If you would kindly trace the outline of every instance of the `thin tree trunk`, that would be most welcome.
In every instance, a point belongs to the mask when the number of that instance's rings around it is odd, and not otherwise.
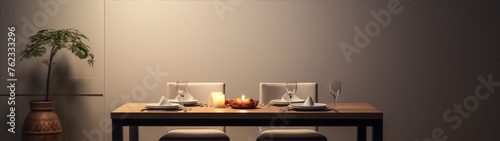
[[[45,101],[48,101],[49,88],[50,76],[51,69],[51,65],[49,65],[48,68],[48,73],[46,83],[46,90]],[[50,59],[49,64],[52,62],[52,59]]]
[[[51,52],[51,54],[48,64],[49,62],[48,67],[48,71],[46,83],[46,92],[45,101],[48,101],[49,90],[50,78],[52,64],[52,60],[56,52],[55,49],[55,48],[54,46]]]

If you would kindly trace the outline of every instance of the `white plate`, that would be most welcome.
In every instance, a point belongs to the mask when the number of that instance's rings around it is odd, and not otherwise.
[[[198,100],[194,99],[190,101],[183,101],[183,103],[185,106],[194,105],[198,103]],[[180,101],[179,101],[175,99],[169,99],[168,101],[171,103],[175,103],[180,104]]]
[[[304,106],[303,103],[295,103],[290,106],[295,110],[325,110],[323,109],[327,108],[327,104],[323,103],[314,103],[314,106]]]
[[[275,105],[280,105],[285,106],[290,104],[290,102],[288,101],[282,101],[282,99],[274,99],[272,100],[271,100],[270,104]],[[293,103],[303,103],[306,101],[302,99],[301,100],[297,100],[291,102]]]
[[[166,106],[161,106],[157,103],[147,103],[149,104],[145,104],[144,107],[150,109],[164,109],[169,110],[178,109],[180,105],[181,104],[175,104],[171,103],[173,104]]]

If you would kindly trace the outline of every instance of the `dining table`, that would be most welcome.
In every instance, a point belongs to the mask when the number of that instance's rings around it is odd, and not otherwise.
[[[368,103],[337,103],[338,111],[331,110],[327,109],[318,111],[298,111],[280,106],[261,106],[251,109],[235,109],[228,106],[224,108],[217,108],[201,106],[186,106],[186,110],[161,110],[145,109],[145,103],[126,103],[111,112],[112,124],[112,141],[123,141],[123,126],[129,126],[129,140],[138,140],[139,134],[139,126],[353,126],[357,127],[357,141],[366,141],[367,137],[367,127],[372,127],[372,141],[383,141],[383,112]],[[327,103],[329,107],[333,107],[333,103]]]

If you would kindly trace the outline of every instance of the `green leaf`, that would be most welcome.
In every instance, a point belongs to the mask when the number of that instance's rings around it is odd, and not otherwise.
[[[86,52],[82,50],[80,50],[77,54],[80,59],[84,59],[87,58],[88,55],[87,52]]]
[[[89,40],[86,36],[82,34],[76,29],[68,28],[70,29],[62,29],[58,30],[50,29],[44,29],[39,31],[34,35],[29,37],[30,42],[27,44],[25,49],[21,52],[20,57],[21,55],[20,62],[24,59],[29,59],[32,57],[42,57],[47,51],[47,47],[51,48],[50,52],[51,52],[49,57],[55,56],[57,52],[61,49],[66,48],[72,52],[76,56],[81,59],[88,59],[89,66],[93,66],[94,62],[95,62],[94,57],[90,50],[90,47],[82,42],[81,38]],[[55,63],[49,64],[49,62],[44,60],[43,62],[48,65],[52,65]]]

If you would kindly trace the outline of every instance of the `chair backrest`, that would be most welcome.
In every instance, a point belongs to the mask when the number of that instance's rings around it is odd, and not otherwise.
[[[188,91],[194,98],[198,100],[204,104],[206,104],[210,105],[211,99],[211,92],[221,92],[225,93],[225,83],[223,82],[188,82]],[[176,129],[217,129],[223,131],[225,131],[225,127],[221,126],[189,126],[183,127],[185,126],[169,126],[168,125],[167,130],[168,131]],[[176,86],[177,86],[176,82],[167,82],[166,87],[167,87],[166,92],[167,99],[173,99],[178,95]]]
[[[188,82],[188,92],[196,99],[205,104],[210,104],[211,100],[211,92],[221,92],[225,93],[225,83],[223,82]],[[176,86],[177,86],[176,82],[167,82],[167,86],[166,97],[169,99],[173,99],[178,95]]]
[[[267,104],[273,99],[281,99],[281,98],[286,92],[285,85],[287,84],[283,83],[274,83],[262,82],[264,83],[260,83],[260,87],[259,100],[261,103],[265,103]],[[318,84],[314,82],[298,82],[297,85],[297,89],[295,95],[296,95],[300,98],[305,99],[309,96],[311,96],[315,102],[317,102],[317,98],[318,90],[317,92]]]
[[[281,98],[286,92],[285,83],[276,83],[262,82],[264,83],[260,83],[260,86],[259,101],[263,103],[268,104],[273,99],[281,99]],[[297,85],[297,89],[295,94],[300,98],[305,99],[309,96],[311,96],[314,101],[314,102],[318,102],[318,83],[314,82],[298,82]],[[298,127],[298,126],[293,127],[287,126],[288,127],[278,126],[259,126],[259,130],[260,132],[271,129],[306,129],[317,130],[317,128],[316,127],[302,126]]]

